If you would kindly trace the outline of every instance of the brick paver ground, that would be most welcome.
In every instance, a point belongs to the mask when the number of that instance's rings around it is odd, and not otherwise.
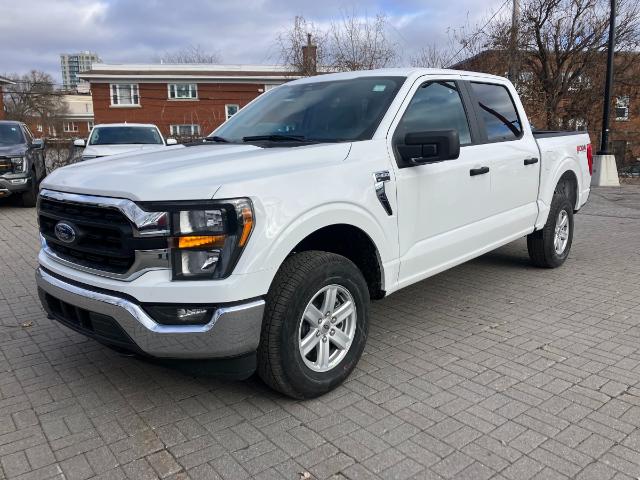
[[[577,220],[573,251],[564,267],[551,271],[529,267],[524,239],[374,303],[369,344],[356,372],[337,390],[315,401],[297,402],[272,393],[257,378],[241,383],[194,377],[117,354],[47,319],[38,304],[33,276],[37,248],[35,210],[0,205],[0,479],[170,478],[179,479],[309,478],[392,479],[527,479],[570,478],[604,480],[638,479],[640,467],[640,186],[597,190]]]

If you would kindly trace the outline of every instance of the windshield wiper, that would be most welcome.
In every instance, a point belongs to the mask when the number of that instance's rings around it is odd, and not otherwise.
[[[210,142],[225,143],[230,143],[230,141],[223,137],[217,136],[209,136],[204,138],[204,141]]]
[[[307,139],[301,135],[270,134],[268,135],[263,135],[247,136],[243,137],[243,142],[260,141],[288,141],[303,142],[307,142],[314,141]]]

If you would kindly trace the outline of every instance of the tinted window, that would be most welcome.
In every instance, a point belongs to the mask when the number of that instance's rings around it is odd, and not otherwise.
[[[485,127],[487,136],[489,141],[512,140],[520,137],[522,133],[522,129],[516,109],[508,90],[504,86],[491,84],[477,83],[471,83],[471,86],[479,105],[481,114]]]
[[[162,140],[156,128],[150,127],[135,127],[123,126],[121,127],[99,127],[93,129],[89,143],[91,145],[133,144],[163,144]]]
[[[215,135],[233,142],[242,142],[245,137],[272,135],[285,135],[307,140],[324,142],[361,140],[370,139],[391,102],[405,79],[404,77],[362,77],[346,80],[285,84],[268,92],[246,107],[239,110],[223,125],[215,131]]]
[[[471,140],[467,118],[459,92],[454,82],[443,82],[427,83],[418,89],[401,120],[396,131],[399,138],[403,138],[406,133],[445,130],[453,129],[458,131],[461,145],[470,144]]]

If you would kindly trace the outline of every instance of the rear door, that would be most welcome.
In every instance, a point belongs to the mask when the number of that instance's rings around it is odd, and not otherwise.
[[[494,218],[494,241],[500,243],[530,232],[533,228],[538,211],[537,201],[541,164],[539,150],[524,114],[520,114],[523,110],[516,93],[508,83],[497,80],[480,79],[464,82],[476,113],[481,143],[476,148],[477,154],[489,162],[491,169],[491,197],[487,207],[487,214]]]
[[[400,256],[399,287],[404,286],[443,270],[470,257],[470,253],[486,245],[486,232],[482,227],[482,220],[488,216],[491,182],[489,173],[475,143],[474,121],[470,121],[464,92],[460,90],[459,76],[444,75],[426,80],[418,80],[414,85],[391,128],[388,140],[391,153],[395,160],[394,164],[397,186],[397,198]],[[408,133],[423,132],[451,129],[458,130],[461,145],[459,158],[435,163],[407,167],[400,161],[397,146]]]

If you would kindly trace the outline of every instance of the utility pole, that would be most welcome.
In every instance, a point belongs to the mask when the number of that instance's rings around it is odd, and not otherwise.
[[[601,141],[600,149],[594,158],[593,169],[593,173],[591,181],[591,186],[619,186],[619,181],[615,157],[609,150],[609,123],[611,100],[611,96],[613,85],[614,55],[615,49],[616,7],[616,0],[611,0],[611,6],[608,44],[606,80],[604,96],[603,115]]]
[[[609,155],[609,126],[610,116],[611,96],[613,84],[614,66],[615,37],[616,19],[616,0],[611,0],[611,7],[607,59],[607,65],[605,89],[604,96],[603,115],[601,141],[600,149],[597,154],[605,155]]]
[[[517,81],[519,73],[518,39],[519,31],[520,5],[520,0],[513,0],[512,17],[509,46],[509,65],[508,78],[514,83]]]

